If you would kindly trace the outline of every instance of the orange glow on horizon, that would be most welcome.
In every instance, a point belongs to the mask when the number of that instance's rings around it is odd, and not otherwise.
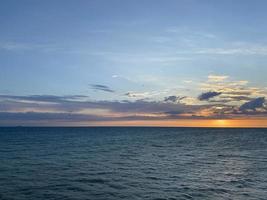
[[[267,129],[267,119],[220,119],[198,120],[191,120],[182,119],[178,120],[155,120],[147,121],[149,120],[137,121],[110,121],[92,122],[85,124],[79,124],[82,126],[114,126],[147,126],[166,127],[219,127],[221,128],[226,127],[224,128],[231,127],[266,127]]]
[[[228,120],[225,120],[221,119],[219,120],[215,120],[212,122],[216,125],[215,126],[221,127],[225,127],[230,125],[232,123]]]

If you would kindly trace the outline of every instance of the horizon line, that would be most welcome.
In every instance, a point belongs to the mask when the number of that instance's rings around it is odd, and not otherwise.
[[[64,126],[32,126],[26,125],[28,126],[19,125],[15,125],[17,126],[0,126],[0,128],[199,128],[204,129],[208,128],[215,129],[267,129],[267,126],[254,126],[256,127],[250,126],[246,127],[242,126],[232,126],[234,127],[227,126],[223,127],[215,126],[148,126],[150,125],[146,126],[115,126],[117,125],[111,126],[112,125],[104,126]]]

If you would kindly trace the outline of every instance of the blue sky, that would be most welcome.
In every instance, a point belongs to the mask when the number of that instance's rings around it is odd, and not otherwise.
[[[19,111],[6,105],[7,101],[14,101],[18,95],[23,99],[35,95],[63,97],[73,95],[84,96],[78,101],[130,101],[167,102],[163,101],[168,96],[187,97],[180,100],[176,98],[176,104],[188,104],[214,107],[214,101],[201,102],[198,95],[209,92],[216,92],[221,94],[211,98],[228,98],[230,88],[234,88],[235,94],[246,91],[250,99],[243,98],[240,102],[227,102],[226,106],[240,106],[252,100],[266,96],[267,78],[267,29],[266,12],[267,2],[262,0],[251,1],[247,0],[237,1],[198,1],[194,0],[162,1],[116,1],[112,0],[82,1],[32,1],[26,0],[22,1],[2,0],[0,4],[0,93],[2,97],[2,111],[4,116],[8,112],[39,112],[29,105],[27,110]],[[264,117],[265,103],[257,108],[260,113],[259,117]],[[107,111],[116,112],[108,106]],[[157,110],[151,114],[159,114]],[[229,117],[225,112],[223,117]],[[64,113],[70,111],[60,110]]]

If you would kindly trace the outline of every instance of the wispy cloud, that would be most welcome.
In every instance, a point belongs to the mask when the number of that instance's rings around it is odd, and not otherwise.
[[[130,91],[126,93],[125,92],[125,96],[129,97],[129,98],[142,99],[153,99],[153,98],[161,95],[165,93],[165,91],[150,91],[140,92]]]
[[[209,75],[208,78],[208,82],[220,82],[225,80],[228,79],[228,76],[222,75]]]
[[[92,84],[90,85],[92,89],[102,91],[114,93],[115,91],[109,87],[105,85],[96,84]]]
[[[67,95],[63,96],[49,95],[32,95],[26,96],[8,95],[0,95],[0,100],[17,101],[37,102],[47,102],[52,103],[65,102],[71,100],[82,100],[86,98],[88,98],[88,96],[84,95]]]
[[[192,28],[184,27],[170,27],[166,29],[165,32],[174,34],[180,36],[185,36],[193,38],[197,38],[214,39],[218,37],[213,33],[204,31],[196,30],[190,29]]]
[[[228,47],[230,48],[205,48],[199,49],[194,51],[195,54],[208,54],[215,55],[213,54],[222,55],[259,55],[267,55],[267,46],[260,46],[256,47],[250,47],[234,48]]]
[[[65,47],[56,45],[57,44],[51,43],[35,43],[17,42],[3,42],[5,43],[0,43],[0,49],[13,52],[18,51],[36,51],[36,50],[44,52],[63,52],[68,50]]]
[[[150,93],[148,92],[134,92],[130,91],[130,92],[125,93],[126,96],[132,98],[144,98],[148,97]]]

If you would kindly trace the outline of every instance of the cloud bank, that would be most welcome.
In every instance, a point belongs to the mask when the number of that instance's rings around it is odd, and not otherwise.
[[[262,118],[267,118],[266,98],[267,94],[265,90],[255,87],[248,86],[248,82],[244,80],[236,81],[227,76],[210,75],[205,82],[199,83],[199,90],[203,92],[199,96],[180,95],[176,95],[173,90],[146,92],[132,92],[122,93],[121,97],[127,99],[115,100],[92,100],[91,97],[84,95],[66,95],[62,96],[52,95],[0,95],[0,125],[14,124],[23,124],[25,125],[43,123],[52,124],[65,123],[121,121],[149,120],[198,119],[242,119],[251,117]],[[105,85],[93,84],[91,88],[98,91],[113,93],[116,91]],[[153,98],[153,94],[162,94],[161,98]],[[119,95],[117,91],[115,95]]]

